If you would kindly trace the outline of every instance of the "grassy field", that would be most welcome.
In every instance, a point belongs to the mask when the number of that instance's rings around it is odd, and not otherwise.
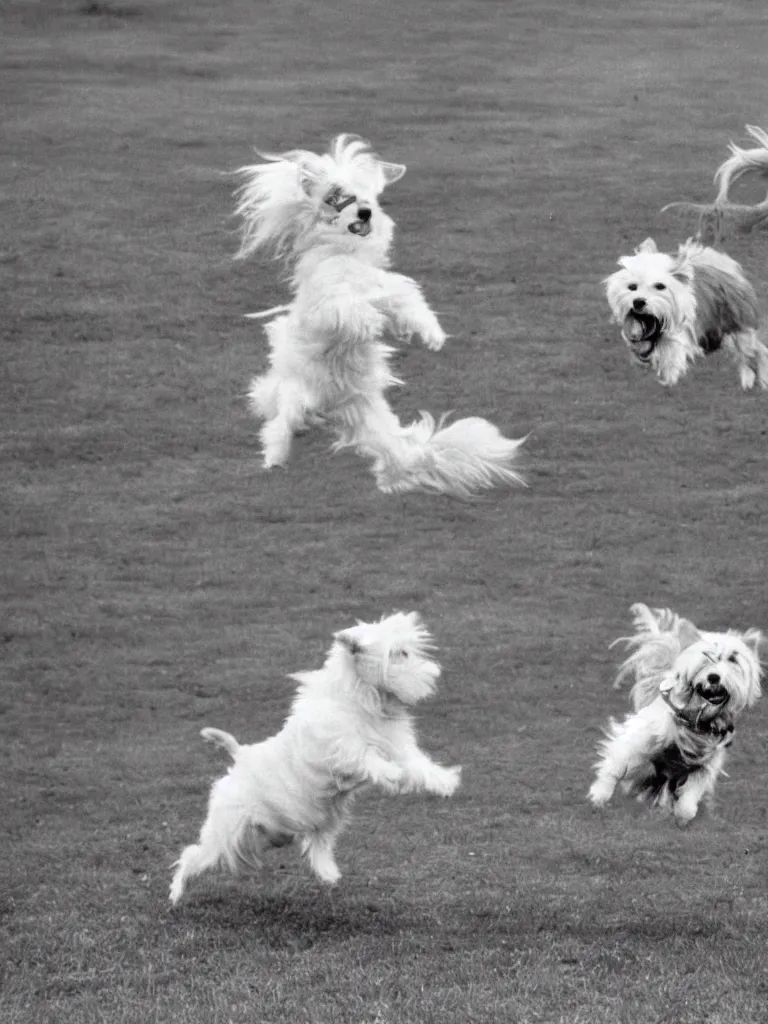
[[[560,0],[341,0],[187,0],[7,0],[0,9],[2,347],[3,596],[0,604],[2,775],[0,1018],[6,1024],[284,1024],[762,1024],[768,1020],[768,863],[767,848],[768,730],[761,707],[741,724],[716,811],[687,832],[622,802],[597,815],[584,803],[601,724],[627,704],[610,686],[617,658],[607,645],[627,630],[631,602],[670,605],[708,628],[768,626],[767,397],[741,393],[733,366],[715,356],[670,391],[633,366],[610,321],[600,282],[649,233],[666,248],[694,227],[657,211],[668,200],[711,198],[711,175],[746,122],[766,126],[766,16],[755,2]],[[249,376],[266,365],[262,331],[240,315],[283,301],[287,293],[274,264],[236,261],[231,172],[260,149],[321,148],[338,131],[357,131],[410,171],[387,195],[398,229],[396,268],[417,277],[453,339],[438,356],[415,346],[396,358],[407,386],[392,397],[403,417],[421,409],[485,415],[527,443],[528,490],[496,491],[471,504],[422,495],[388,498],[376,492],[364,462],[349,454],[332,456],[322,432],[301,439],[288,471],[264,473],[244,397]],[[397,609],[419,609],[436,635],[444,668],[442,693],[420,714],[423,745],[440,760],[464,764],[464,785],[452,802],[366,796],[339,850],[344,880],[335,892],[322,891],[289,849],[276,852],[261,878],[201,880],[175,912],[166,904],[171,862],[200,826],[208,783],[223,767],[197,734],[208,723],[256,740],[280,726],[292,692],[286,673],[319,665],[333,629]],[[766,235],[729,240],[766,303]]]

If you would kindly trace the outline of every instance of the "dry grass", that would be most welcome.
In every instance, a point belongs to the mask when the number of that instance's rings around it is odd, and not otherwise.
[[[733,368],[715,357],[670,392],[628,364],[599,288],[618,256],[651,232],[666,246],[692,228],[656,212],[672,198],[706,199],[727,139],[764,120],[764,17],[749,2],[507,3],[478,0],[355,2],[41,2],[5,4],[0,77],[6,117],[0,144],[4,223],[0,259],[8,299],[2,320],[3,514],[2,689],[3,847],[0,904],[6,936],[0,1014],[7,1024],[177,1022],[329,1024],[764,1024],[768,999],[765,803],[768,732],[759,709],[740,729],[716,816],[685,833],[622,804],[597,817],[584,804],[600,723],[624,704],[609,688],[614,661],[607,644],[625,630],[631,601],[669,604],[709,627],[766,625],[765,397],[741,395]],[[389,196],[399,232],[396,264],[421,282],[454,339],[439,356],[414,347],[397,357],[408,387],[394,398],[404,416],[422,407],[488,415],[513,436],[529,431],[529,491],[498,492],[470,505],[424,496],[384,499],[354,456],[330,456],[323,435],[303,439],[288,472],[264,475],[243,398],[248,376],[265,365],[262,337],[240,314],[280,302],[285,292],[272,265],[235,264],[230,170],[250,160],[252,147],[320,146],[340,130],[357,130],[410,170]],[[200,823],[207,783],[219,766],[196,734],[207,723],[256,739],[280,724],[290,695],[287,672],[317,664],[334,628],[397,608],[419,608],[437,636],[445,669],[443,693],[422,716],[426,748],[465,765],[465,787],[451,803],[366,798],[339,852],[345,879],[336,893],[322,892],[287,850],[259,880],[202,882],[175,913],[165,906],[169,864]],[[733,249],[766,299],[764,237],[735,239]]]

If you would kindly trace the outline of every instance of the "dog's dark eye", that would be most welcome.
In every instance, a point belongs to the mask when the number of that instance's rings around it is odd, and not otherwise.
[[[655,289],[661,291],[666,290],[666,285],[662,283],[656,283],[654,286]]]
[[[628,285],[628,290],[631,291],[636,291],[638,286],[636,286],[638,285],[633,283]]]
[[[736,653],[732,653],[728,658],[728,661],[734,663],[738,663],[738,657]]]

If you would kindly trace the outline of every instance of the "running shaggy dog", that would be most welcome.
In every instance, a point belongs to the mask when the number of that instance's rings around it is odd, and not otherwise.
[[[593,805],[600,808],[610,800],[618,786],[624,793],[671,812],[677,824],[684,827],[696,817],[701,802],[710,803],[733,739],[735,719],[760,698],[762,670],[758,654],[763,635],[757,630],[716,632],[698,630],[694,624],[668,609],[652,609],[640,603],[631,607],[636,633],[623,639],[632,652],[620,667],[616,685],[633,679],[631,694],[633,710],[622,722],[611,721],[602,742],[596,777],[588,796]]]
[[[696,359],[723,348],[735,361],[743,389],[768,388],[768,351],[763,340],[765,330],[761,320],[756,293],[738,263],[724,253],[690,239],[674,254],[660,253],[653,239],[648,237],[632,254],[619,259],[621,269],[605,280],[607,298],[616,323],[621,324],[622,336],[636,361],[653,369],[661,383],[668,386],[676,384]]]
[[[290,714],[279,734],[259,743],[241,746],[233,736],[217,729],[202,729],[204,738],[224,748],[234,761],[227,774],[213,784],[206,818],[198,842],[185,848],[176,864],[170,892],[171,903],[177,904],[189,879],[210,869],[224,868],[233,873],[260,868],[265,850],[297,841],[312,870],[321,881],[333,886],[341,877],[333,852],[338,835],[347,821],[355,794],[365,787],[375,786],[390,794],[426,791],[444,797],[452,795],[459,785],[461,768],[436,765],[419,747],[409,708],[434,693],[441,669],[429,656],[432,638],[416,613],[397,613],[374,623],[362,623],[337,633],[323,668],[292,676],[300,685]]]

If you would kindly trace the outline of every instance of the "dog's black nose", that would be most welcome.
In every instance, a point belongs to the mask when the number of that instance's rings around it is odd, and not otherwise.
[[[372,213],[371,209],[366,207],[360,207],[358,210],[358,219],[364,223],[367,223],[371,219]]]
[[[707,675],[707,682],[712,685],[717,685],[721,682],[721,678],[719,674],[714,672]]]
[[[635,311],[640,311],[644,309],[646,305],[646,300],[642,298],[635,298],[633,301],[632,306]]]

